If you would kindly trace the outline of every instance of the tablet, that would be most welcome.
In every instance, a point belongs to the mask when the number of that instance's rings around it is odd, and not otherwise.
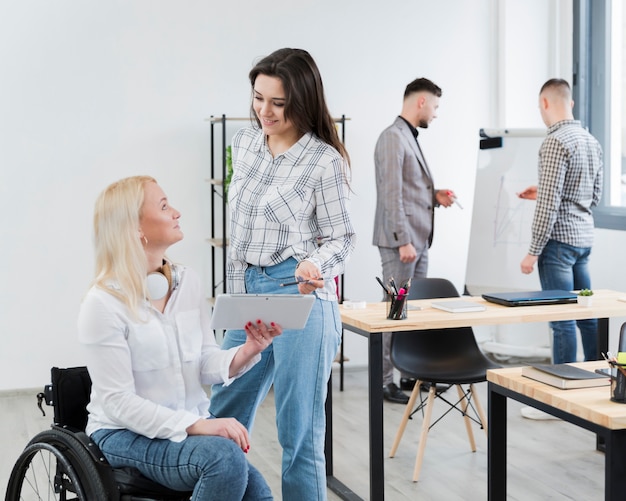
[[[211,320],[211,329],[243,329],[247,322],[255,322],[259,319],[267,324],[273,322],[279,325],[284,329],[304,329],[316,297],[314,294],[269,294],[265,295],[257,294],[222,294],[217,296]]]

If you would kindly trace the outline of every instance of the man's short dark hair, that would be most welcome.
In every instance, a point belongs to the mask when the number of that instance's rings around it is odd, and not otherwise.
[[[550,89],[556,92],[565,98],[571,98],[571,89],[569,84],[566,80],[558,78],[552,78],[543,84],[540,91],[540,95],[546,90]]]
[[[424,78],[418,78],[413,81],[407,85],[404,94],[404,98],[405,98],[414,93],[422,91],[426,91],[436,96],[441,98],[442,92],[441,88],[428,79]]]

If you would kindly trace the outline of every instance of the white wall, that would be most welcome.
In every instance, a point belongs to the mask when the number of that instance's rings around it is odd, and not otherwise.
[[[375,194],[372,154],[377,135],[399,113],[404,85],[417,76],[428,76],[444,89],[438,118],[420,138],[438,187],[453,187],[465,209],[438,210],[429,274],[450,277],[460,289],[464,282],[479,128],[491,126],[537,126],[536,93],[539,85],[559,69],[554,26],[568,1],[428,0],[323,0],[313,3],[282,0],[225,2],[144,0],[98,2],[27,0],[0,4],[0,248],[4,285],[0,292],[0,320],[4,336],[0,356],[0,389],[38,387],[49,380],[49,367],[82,364],[74,326],[80,301],[92,277],[91,221],[94,198],[110,181],[139,172],[155,175],[181,213],[186,239],[171,249],[170,256],[205,273],[208,268],[208,197],[209,127],[205,119],[211,115],[247,116],[249,103],[248,71],[257,58],[283,46],[308,48],[320,66],[332,114],[349,116],[346,141],[353,161],[353,213],[358,236],[357,249],[346,273],[346,295],[353,299],[379,300],[379,289],[373,278],[380,268],[377,250],[371,244]],[[366,361],[364,340],[348,332],[345,349],[355,365]]]

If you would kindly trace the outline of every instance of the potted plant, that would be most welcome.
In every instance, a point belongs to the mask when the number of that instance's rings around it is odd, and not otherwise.
[[[580,304],[584,306],[591,306],[592,302],[593,291],[589,289],[583,289],[579,291],[577,300],[579,305]]]
[[[224,200],[227,201],[228,199],[228,190],[231,180],[233,172],[232,159],[232,147],[229,145],[226,149],[226,176],[223,182],[223,188]]]

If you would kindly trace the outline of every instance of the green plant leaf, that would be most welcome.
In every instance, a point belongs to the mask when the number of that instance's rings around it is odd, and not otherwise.
[[[227,201],[228,199],[228,190],[232,177],[233,172],[232,159],[232,147],[229,145],[226,149],[225,153],[226,155],[226,170],[227,170],[225,179],[223,181],[223,186],[224,200]]]

